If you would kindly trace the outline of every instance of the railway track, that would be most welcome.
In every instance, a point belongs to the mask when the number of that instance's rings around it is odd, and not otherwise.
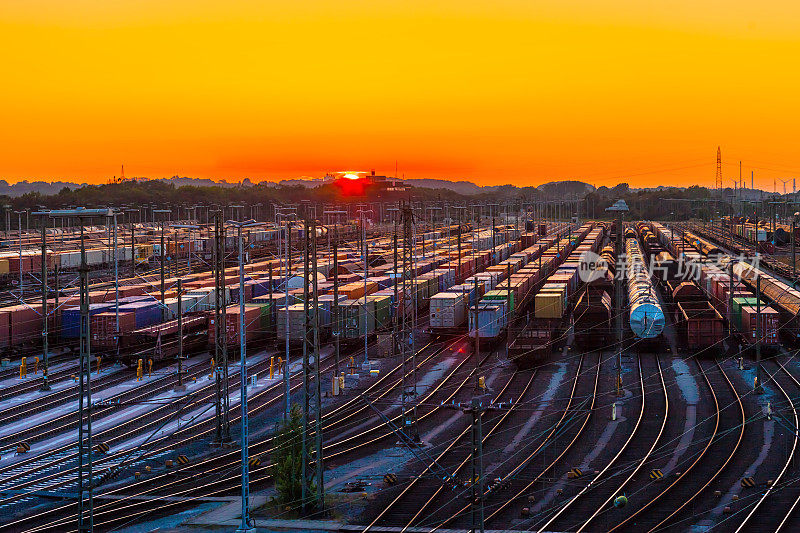
[[[393,511],[392,521],[396,522],[406,516],[407,524],[402,531],[406,531],[417,519],[431,507],[436,499],[448,485],[444,484],[443,476],[450,477],[452,485],[457,480],[463,482],[462,472],[470,460],[470,454],[460,461],[454,458],[463,450],[459,445],[471,431],[470,426],[462,430],[428,466],[416,476],[412,476],[398,495],[382,508],[377,517],[365,528],[364,532],[370,531],[383,517]],[[513,396],[509,397],[511,385],[520,377],[527,373],[515,370],[490,403],[496,403],[507,397],[510,399],[517,398],[518,402],[512,404],[494,424],[484,436],[481,443],[486,444],[511,413],[520,403],[532,384],[537,371],[527,372],[529,378],[520,380],[524,385]],[[433,488],[433,494],[423,501],[423,491],[429,491]],[[412,499],[413,505],[406,504],[408,499]],[[401,500],[405,504],[399,509]],[[489,418],[485,412],[483,418]],[[470,480],[464,484],[472,484]],[[442,467],[446,471],[439,471]]]
[[[29,417],[37,413],[43,412],[68,402],[77,400],[78,394],[76,386],[69,385],[51,393],[43,393],[38,397],[5,408],[0,414],[0,427],[24,417]],[[102,391],[131,379],[131,372],[122,369],[118,371],[98,376],[94,374],[92,384],[93,393]],[[39,387],[35,384],[34,391],[38,391]]]
[[[627,531],[634,527],[643,531],[654,531],[677,526],[687,519],[694,520],[705,511],[700,503],[694,504],[702,494],[708,495],[715,481],[728,466],[742,443],[746,420],[741,398],[719,362],[715,361],[711,372],[706,361],[696,358],[696,366],[714,406],[709,417],[701,413],[697,430],[714,423],[710,433],[692,438],[688,449],[676,450],[683,454],[674,471],[667,473],[655,488],[650,486],[651,491],[641,490],[648,495],[646,501],[639,506],[632,507],[630,513],[610,527],[608,531]],[[730,401],[722,396],[727,389]]]
[[[601,370],[602,355],[599,351],[593,377],[586,353],[580,356],[566,403],[557,420],[553,425],[528,443],[524,456],[507,464],[496,472],[503,481],[503,490],[491,487],[483,492],[487,515],[484,517],[487,525],[510,516],[520,516],[522,507],[529,504],[529,498],[538,492],[535,487],[548,481],[546,476],[561,465],[575,444],[585,432],[593,413],[598,396]],[[417,523],[417,527],[432,525],[428,530],[434,532],[453,523],[463,522],[470,512],[471,504],[454,506],[452,501],[446,511],[443,507],[444,518],[431,517]],[[558,416],[559,411],[555,409],[551,416]],[[542,467],[536,466],[541,457]],[[518,513],[511,512],[515,507]],[[547,452],[551,455],[548,461]]]
[[[204,475],[216,480],[199,486],[197,480],[189,480],[190,487],[186,488],[187,479],[177,479],[170,471],[120,488],[111,489],[99,495],[120,495],[120,500],[110,501],[96,506],[95,524],[102,526],[101,517],[105,516],[109,523],[115,523],[126,517],[141,516],[153,512],[153,507],[159,510],[181,504],[190,504],[208,494],[191,495],[196,492],[204,490],[211,491],[215,494],[225,494],[239,487],[238,469],[239,451],[230,451],[192,465],[192,469],[202,469]],[[13,522],[20,525],[39,522],[55,517],[55,522],[51,521],[33,531],[72,524],[72,519],[58,519],[69,514],[69,508],[74,512],[75,504],[64,506],[48,510]],[[365,409],[358,398],[352,398],[325,415],[331,418],[340,412],[345,419],[350,419]],[[281,393],[264,402],[259,402],[255,395],[248,400],[251,415],[282,399]],[[272,450],[270,441],[251,442],[250,451],[252,457],[268,453]],[[180,430],[185,434],[182,441],[169,443],[169,449],[196,439],[204,433],[196,427],[191,430]],[[137,497],[159,493],[166,497],[178,495],[187,497],[184,502],[160,501],[156,498],[137,502]],[[386,384],[390,377],[402,367],[397,366],[369,387],[367,391],[373,391]],[[269,464],[251,470],[253,482],[263,481],[261,477],[268,478]],[[435,349],[417,365],[421,367],[441,352]],[[260,391],[259,397],[281,388],[283,384],[279,383],[266,390]],[[403,379],[397,379],[381,394],[387,394],[401,383]],[[236,423],[240,416],[232,408],[232,423]],[[302,384],[297,373],[294,391],[300,388]],[[124,494],[132,489],[141,491],[133,494]],[[323,431],[332,427],[329,420]],[[129,511],[134,514],[120,514]]]
[[[663,393],[664,405],[664,413],[662,422],[654,439],[649,437],[642,428],[642,422],[649,404],[647,399],[648,393],[642,368],[642,358],[640,355],[638,367],[639,388],[636,396],[639,405],[638,416],[633,427],[626,427],[628,437],[617,450],[615,454],[598,473],[571,498],[556,507],[555,512],[536,528],[540,533],[549,529],[560,530],[559,525],[566,530],[577,526],[577,531],[583,531],[624,488],[643,466],[654,450],[663,432],[667,417],[669,404],[660,364],[657,365],[658,371],[657,376],[661,385],[660,389],[654,389],[650,395],[660,397]],[[599,494],[595,499],[601,502],[596,508],[584,521],[576,523],[574,514],[580,513],[578,504],[582,498],[591,502],[590,495]],[[643,456],[639,457],[638,452],[639,448],[648,450]],[[620,481],[618,477],[625,478]],[[635,444],[641,447],[636,448]]]
[[[169,402],[155,405],[151,410],[115,424],[94,434],[94,442],[103,442],[112,447],[129,439],[153,430],[173,418],[176,413],[209,404],[214,394],[213,384],[201,388],[191,395],[177,398]],[[27,488],[40,480],[30,475],[38,471],[46,471],[65,468],[72,469],[72,463],[77,461],[77,451],[73,451],[76,445],[71,443],[54,447],[46,452],[13,463],[0,469],[3,480],[2,490],[7,491],[12,490],[16,491]],[[171,376],[168,380],[152,382],[141,388],[135,389],[134,396],[127,396],[127,403],[138,403],[147,401],[158,390],[171,388],[174,384],[175,376]],[[58,427],[44,429],[48,436],[58,435],[75,425],[76,413],[65,414],[72,420],[62,421]],[[238,382],[238,370],[229,374],[229,386],[235,387]],[[267,364],[268,360],[254,364],[251,368],[251,372]],[[36,465],[33,472],[28,467]],[[103,419],[95,419],[95,424]],[[204,372],[200,368],[195,372]],[[183,408],[176,410],[183,403]],[[20,480],[17,484],[11,483]]]
[[[791,440],[791,447],[773,483],[757,493],[749,497],[745,507],[732,518],[732,522],[736,524],[735,533],[757,530],[767,532],[792,531],[791,522],[794,517],[800,501],[800,493],[796,486],[796,480],[789,479],[787,474],[792,468],[797,451],[798,437],[796,431]],[[791,396],[787,390],[800,392],[800,382],[780,361],[774,360],[775,371],[771,375],[771,381],[780,394],[779,397],[783,406],[781,413],[795,427],[800,426],[796,397]],[[771,503],[780,492],[791,492],[790,505],[782,509],[775,503]]]

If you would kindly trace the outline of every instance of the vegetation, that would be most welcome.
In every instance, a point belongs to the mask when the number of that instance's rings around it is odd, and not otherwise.
[[[276,482],[279,504],[288,507],[296,507],[302,500],[302,412],[299,405],[295,404],[291,407],[289,419],[283,422],[274,439],[274,450],[271,461],[275,470],[274,478]],[[313,482],[307,482],[308,495],[313,494],[316,488]],[[307,464],[307,472],[313,472],[312,467]]]
[[[302,200],[329,205],[357,204],[366,200],[388,202],[411,199],[426,202],[445,201],[470,205],[482,205],[498,203],[529,204],[539,201],[579,201],[581,217],[608,218],[604,209],[620,198],[625,200],[631,210],[627,217],[634,219],[710,218],[718,207],[712,200],[712,191],[703,187],[675,188],[666,187],[633,190],[624,182],[612,188],[604,187],[596,188],[579,181],[564,181],[547,183],[537,187],[517,187],[510,185],[478,189],[478,193],[467,195],[444,188],[409,187],[406,191],[398,192],[374,190],[368,187],[364,195],[346,195],[339,187],[329,184],[308,188],[302,185],[279,185],[268,183],[213,184],[206,180],[191,180],[187,178],[172,181],[156,180],[129,181],[102,185],[85,185],[72,189],[64,186],[57,194],[47,195],[32,191],[18,197],[0,196],[0,204],[16,210],[43,208],[126,206],[137,208],[157,208],[202,205],[263,205],[262,217],[273,218],[273,206],[297,204]],[[733,192],[727,189],[722,193],[726,198]]]

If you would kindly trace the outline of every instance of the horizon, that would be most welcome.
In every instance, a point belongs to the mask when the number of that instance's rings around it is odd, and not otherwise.
[[[314,0],[293,6],[277,2],[189,0],[121,2],[34,0],[10,0],[0,21],[0,39],[10,53],[7,78],[0,91],[8,105],[0,138],[0,177],[11,183],[26,180],[105,182],[125,164],[127,176],[167,177],[177,175],[233,182],[296,179],[346,168],[377,169],[380,174],[394,174],[395,161],[405,178],[461,180],[486,185],[534,186],[554,180],[578,180],[598,186],[627,182],[633,187],[714,185],[717,145],[722,147],[723,186],[732,186],[741,159],[744,182],[754,170],[757,189],[782,191],[781,180],[800,175],[800,158],[792,141],[800,113],[794,97],[800,87],[800,75],[789,67],[800,51],[800,5],[788,1],[691,3],[687,0],[651,5],[615,0],[598,5],[588,0],[528,2],[505,0],[488,7],[476,1],[382,2]]]

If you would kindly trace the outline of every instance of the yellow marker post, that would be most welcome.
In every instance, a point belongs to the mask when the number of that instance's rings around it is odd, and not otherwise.
[[[38,374],[38,370],[39,358],[37,355],[34,359],[34,375],[36,375]]]
[[[278,357],[278,368],[277,372],[278,374],[282,374],[283,373],[284,361],[282,358],[283,357]]]
[[[99,376],[100,372],[100,368],[102,359],[103,358],[98,356],[97,359],[97,373]]]
[[[273,379],[274,373],[274,356],[273,356],[271,357],[270,358],[269,378],[269,379]]]
[[[24,356],[21,360],[20,367],[20,377],[21,379],[27,377],[27,372],[26,359]]]
[[[148,377],[151,377],[152,373],[153,360],[152,359],[148,359]]]
[[[354,357],[350,357],[350,366],[349,364],[350,369],[350,373],[351,375],[355,374],[355,364]]]
[[[214,370],[215,366],[215,361],[213,357],[212,357],[210,361],[211,363],[211,373],[209,377],[209,379],[213,379]]]
[[[344,391],[345,389],[345,372],[341,372],[341,374],[339,377],[339,385],[340,391]]]
[[[137,381],[141,381],[143,374],[143,360],[139,358],[137,368]]]

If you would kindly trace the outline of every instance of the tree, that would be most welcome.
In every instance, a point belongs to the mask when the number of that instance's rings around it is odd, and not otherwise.
[[[293,404],[290,410],[290,416],[288,420],[284,421],[274,438],[274,444],[272,456],[272,464],[275,470],[274,476],[279,496],[280,503],[287,506],[295,506],[302,502],[302,410],[297,404]],[[315,486],[307,481],[307,494],[314,494]],[[311,468],[307,466],[307,471],[312,472]]]

